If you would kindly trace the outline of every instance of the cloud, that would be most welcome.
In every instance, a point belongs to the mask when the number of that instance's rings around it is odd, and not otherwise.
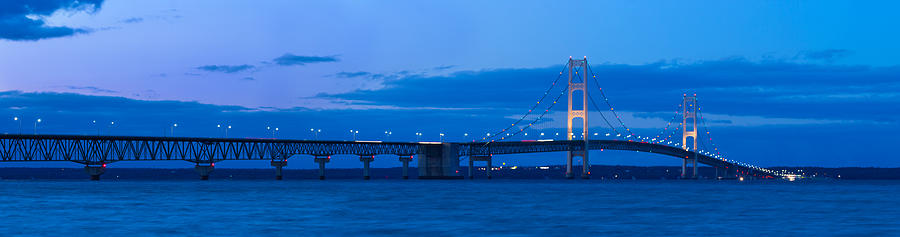
[[[145,19],[141,17],[130,17],[132,18],[128,18],[121,21],[123,23],[139,23],[143,21]]]
[[[195,68],[204,71],[215,72],[230,73],[234,73],[255,69],[256,67],[252,65],[243,64],[245,65],[206,65]]]
[[[104,89],[92,86],[66,86],[65,88],[71,89],[72,90],[83,91],[91,93],[118,93],[118,91],[106,89]]]
[[[256,79],[252,77],[245,77],[241,79],[244,80],[249,81],[253,81]]]
[[[287,53],[283,55],[272,60],[276,64],[282,66],[303,65],[311,63],[337,62],[340,60],[334,56],[300,56]]]
[[[432,69],[438,71],[450,69],[455,67],[455,65],[443,65],[441,66],[435,67]]]
[[[724,59],[686,63],[664,61],[640,65],[606,64],[591,65],[597,81],[589,80],[590,95],[604,107],[597,83],[617,111],[668,114],[676,109],[684,93],[697,93],[704,109],[711,113],[738,116],[755,116],[762,118],[803,119],[798,121],[824,120],[831,121],[874,121],[900,123],[900,80],[900,67],[884,67],[823,65],[783,61],[764,61],[756,62],[737,57]],[[489,108],[511,114],[521,114],[537,101],[559,74],[563,65],[541,68],[511,68],[470,71],[459,71],[446,75],[411,74],[383,81],[383,87],[363,89],[343,93],[321,94],[316,98],[346,101],[358,104],[403,107]],[[558,94],[564,87],[566,78],[564,76],[549,94]],[[565,104],[567,98],[563,96],[558,103]]]
[[[828,50],[812,51],[808,51],[800,52],[797,57],[808,60],[815,60],[827,62],[832,62],[839,59],[843,58],[851,54],[852,52],[848,50],[840,49],[826,49]]]
[[[91,33],[91,29],[83,28],[77,28],[62,26],[48,26],[43,19],[58,11],[75,12],[85,12],[92,13],[99,10],[104,0],[36,0],[34,1],[0,1],[0,39],[4,39],[16,41],[34,41],[45,39],[71,36],[77,34]]]
[[[372,73],[368,72],[339,72],[335,74],[337,77],[344,78],[349,78],[362,77],[374,75]]]

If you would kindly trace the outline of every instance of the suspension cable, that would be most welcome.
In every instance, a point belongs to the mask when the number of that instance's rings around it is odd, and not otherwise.
[[[599,83],[596,78],[596,75],[593,73],[592,68],[589,64],[587,64],[587,68],[590,72],[591,77],[592,77],[596,87],[597,87],[604,100],[604,101],[608,106],[613,114],[616,118],[622,127],[632,136],[634,136],[634,134],[625,124],[621,119],[620,117],[615,111],[613,107],[602,89],[603,88],[599,86]]]
[[[491,133],[494,135],[487,135],[482,138],[482,141],[487,140],[507,131],[508,130],[524,120],[529,115],[543,102],[550,92],[555,86],[562,77],[563,73],[568,69],[568,62],[560,72],[558,76],[547,90],[543,94],[536,104],[535,104],[520,118],[509,126],[503,129],[497,133]]]

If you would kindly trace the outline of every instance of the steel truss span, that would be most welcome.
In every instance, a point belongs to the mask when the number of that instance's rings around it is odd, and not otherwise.
[[[239,139],[160,137],[107,136],[53,135],[0,135],[0,161],[68,161],[86,164],[102,164],[119,161],[162,160],[183,160],[198,163],[211,163],[224,160],[264,160],[285,159],[293,155],[304,155],[325,156],[346,154],[347,155],[376,155],[391,154],[401,156],[409,156],[420,153],[420,145],[416,143],[331,141],[314,141],[271,139]]]

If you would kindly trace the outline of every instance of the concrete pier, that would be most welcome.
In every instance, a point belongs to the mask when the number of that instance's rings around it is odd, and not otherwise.
[[[692,176],[693,179],[697,179],[698,177],[698,168],[696,154],[694,159],[692,159],[692,167],[693,171]]]
[[[572,151],[568,151],[567,154],[566,166],[566,170],[565,177],[568,179],[572,179],[574,178],[573,169],[573,158],[574,156]]]
[[[319,164],[319,178],[320,180],[324,180],[325,178],[325,164],[329,162],[330,162],[330,156],[315,156],[314,161]]]
[[[474,167],[474,159],[470,156],[468,160],[468,175],[469,179],[474,179],[474,175],[473,171]]]
[[[364,180],[369,180],[370,178],[370,163],[375,160],[374,159],[374,155],[360,155],[360,161],[363,162],[363,176]]]
[[[590,177],[590,166],[588,158],[588,152],[586,151],[585,150],[582,154],[582,171],[581,178],[584,179],[589,179]]]
[[[271,162],[271,166],[275,167],[276,175],[276,180],[283,180],[283,172],[282,174],[283,167],[287,166],[287,161],[285,160],[272,160]]]
[[[493,160],[489,159],[485,162],[487,162],[486,167],[486,173],[487,179],[492,179],[491,170],[492,172],[492,161]]]
[[[402,163],[403,164],[402,169],[402,175],[403,179],[407,179],[409,178],[408,174],[409,162],[412,161],[413,157],[414,156],[400,156],[399,159]]]
[[[96,165],[98,164],[95,164],[91,165],[86,165],[84,169],[86,173],[90,176],[90,180],[97,181],[99,181],[102,174],[105,173],[106,164],[102,164]]]
[[[209,178],[210,173],[214,171],[215,165],[214,163],[197,163],[195,166],[195,171],[201,176],[201,180],[208,180]]]
[[[472,171],[474,164],[475,161],[481,161],[486,162],[485,175],[486,173],[487,179],[491,179],[492,177],[491,173],[492,167],[492,156],[474,155],[476,156],[470,156],[469,159],[469,166],[470,164],[469,172],[470,170],[469,176],[471,180],[473,177]]]
[[[465,177],[458,175],[459,163],[459,144],[433,142],[433,144],[424,144],[424,153],[419,157],[418,162],[419,179],[460,179]]]

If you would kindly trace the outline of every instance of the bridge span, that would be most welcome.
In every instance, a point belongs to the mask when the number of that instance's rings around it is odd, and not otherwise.
[[[408,142],[296,140],[284,139],[250,139],[174,137],[46,135],[0,135],[0,162],[27,161],[66,161],[84,164],[86,172],[96,181],[104,171],[107,163],[123,161],[164,160],[182,160],[196,163],[195,170],[206,180],[217,162],[227,160],[269,160],[276,171],[276,179],[281,179],[282,169],[293,155],[310,155],[319,166],[319,178],[324,179],[326,165],[333,155],[356,155],[363,164],[363,177],[369,179],[369,166],[377,155],[394,155],[403,165],[403,177],[407,179],[409,162],[418,157],[419,178],[462,178],[458,175],[460,158],[468,157],[469,177],[472,177],[474,162],[487,162],[486,172],[490,178],[492,155],[547,152],[566,152],[566,178],[574,178],[573,157],[580,157],[582,164],[582,178],[590,178],[589,150],[613,150],[634,151],[660,154],[683,159],[681,178],[697,178],[698,163],[716,167],[718,177],[744,176],[774,178],[793,174],[773,171],[724,158],[710,136],[709,128],[706,124],[696,94],[690,95],[684,93],[674,116],[655,137],[641,136],[628,127],[610,103],[587,59],[575,59],[570,57],[564,68],[539,98],[519,119],[507,126],[472,142]],[[527,136],[527,130],[537,130],[543,137],[543,131],[533,126],[549,122],[548,114],[564,95],[568,95],[566,140],[512,141]],[[606,136],[615,140],[590,140],[590,131],[588,115],[600,117],[605,124]],[[593,97],[591,91],[599,92],[599,104]],[[693,171],[688,175],[688,163]]]
[[[417,158],[419,178],[463,178],[458,174],[460,157],[468,157],[470,178],[474,161],[486,161],[488,165],[487,172],[491,171],[490,162],[494,155],[589,150],[617,150],[655,153],[688,160],[695,159],[700,163],[714,167],[722,171],[720,177],[743,175],[759,177],[778,177],[767,170],[670,146],[645,142],[621,140],[589,140],[586,147],[582,140],[544,141],[468,142],[463,143],[445,142],[394,142],[372,141],[315,141],[309,140],[173,137],[111,136],[54,135],[0,135],[0,162],[65,161],[83,164],[91,179],[99,179],[109,163],[124,161],[179,160],[195,163],[195,168],[203,180],[207,179],[216,162],[228,160],[268,160],[276,170],[276,179],[282,179],[281,170],[292,156],[301,155],[311,156],[314,162],[319,163],[320,179],[325,178],[325,164],[329,162],[333,155],[357,155],[363,164],[365,178],[369,178],[369,164],[376,156],[391,155],[396,156],[403,166],[403,177],[408,178],[408,163]]]

